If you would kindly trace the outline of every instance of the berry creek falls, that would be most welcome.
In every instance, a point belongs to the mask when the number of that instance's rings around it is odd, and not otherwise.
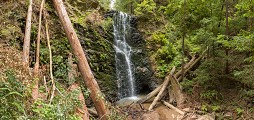
[[[110,7],[111,11],[105,15],[113,18],[113,27],[114,43],[116,67],[116,74],[118,89],[118,97],[121,99],[137,99],[139,95],[149,92],[150,89],[154,87],[152,83],[152,77],[153,73],[150,65],[149,60],[146,54],[145,42],[137,29],[137,18],[126,13],[119,11],[115,9],[116,0],[111,0]]]

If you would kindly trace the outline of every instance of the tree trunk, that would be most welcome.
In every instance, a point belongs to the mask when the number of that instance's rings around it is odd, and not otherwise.
[[[103,96],[91,70],[85,55],[78,38],[73,27],[63,3],[62,0],[53,0],[54,6],[57,11],[58,14],[61,22],[66,34],[73,51],[74,54],[78,61],[78,66],[84,81],[85,81],[86,85],[90,91],[90,96],[95,105],[96,111],[97,111],[100,118],[104,120],[106,120],[107,109],[105,105],[105,100],[104,102]]]
[[[184,25],[183,29],[182,44],[182,61],[181,66],[182,76],[182,80],[184,78],[184,74],[183,74],[185,69],[184,68],[185,60],[184,62],[185,54],[185,44],[184,46],[185,42],[184,44],[185,41],[186,31],[185,27],[186,29],[185,17],[186,13],[185,15],[186,9],[186,0],[184,0],[184,9],[183,13],[184,11],[183,16],[184,14],[183,19],[183,27]]]
[[[229,10],[228,6],[229,8],[228,1],[229,0],[226,0],[226,32],[227,40],[229,40],[229,28],[228,19],[229,15],[228,8]],[[229,50],[226,46],[225,50],[226,56],[226,62],[225,73],[228,74],[229,74],[229,59],[228,61],[229,54]]]
[[[32,0],[30,0],[29,3],[28,11],[27,16],[26,23],[25,34],[24,38],[23,51],[23,58],[22,56],[23,65],[25,68],[29,68],[29,58],[30,44],[31,28],[32,11],[32,2],[33,4]]]
[[[41,26],[42,12],[45,0],[42,0],[40,9],[39,20],[39,24],[37,37],[36,50],[36,60],[34,68],[34,72],[35,76],[38,76],[39,67],[39,63],[40,51],[40,44],[41,30]]]
[[[208,48],[204,51],[203,52],[196,60],[195,58],[195,62],[194,60],[192,64],[189,64],[191,65],[187,67],[189,68],[186,68],[184,72],[184,77],[186,73],[190,70],[203,58],[205,54],[208,50],[210,48]],[[176,81],[181,82],[182,78],[182,77],[181,75],[178,79],[175,75],[174,77],[178,80]]]
[[[40,40],[41,26],[42,12],[45,0],[42,0],[40,8],[39,21],[38,33],[37,38],[37,42],[36,47],[37,45],[36,54],[36,62],[34,68],[34,72],[35,78],[36,78],[34,82],[35,82],[32,90],[32,98],[35,100],[37,100],[39,95],[39,87],[38,83],[39,85],[39,80],[38,76],[39,72],[39,60],[40,44]]]
[[[197,58],[195,55],[193,58],[192,56],[192,59],[186,64],[185,64],[184,68],[185,70],[189,68],[195,61]],[[182,71],[181,69],[180,71],[178,71],[175,75],[174,74],[175,78],[179,78],[183,72]]]

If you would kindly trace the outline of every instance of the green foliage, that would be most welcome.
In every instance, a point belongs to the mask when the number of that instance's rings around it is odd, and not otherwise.
[[[137,4],[137,6],[134,11],[135,11],[135,15],[137,15],[146,20],[153,20],[157,18],[155,18],[156,16],[155,12],[156,10],[156,2],[155,4],[154,0],[144,0],[139,4]]]
[[[211,108],[213,112],[218,112],[222,110],[221,106],[217,105],[212,105]]]
[[[154,32],[151,37],[152,37],[152,39],[148,41],[148,45],[150,46],[152,51],[150,51],[150,53],[154,59],[157,66],[157,71],[156,75],[161,78],[165,77],[166,73],[174,66],[178,66],[180,64],[179,59],[175,59],[179,57],[176,56],[177,52],[177,48],[173,45],[173,40],[170,39],[170,34],[165,34],[164,32],[158,31],[156,32]]]
[[[24,99],[23,93],[25,89],[23,85],[18,81],[17,80],[14,71],[10,70],[7,70],[3,73],[5,73],[6,81],[0,81],[0,119],[15,119],[26,116],[25,111],[25,107],[23,101],[23,97]],[[0,78],[3,77],[4,79],[4,76],[0,76]]]
[[[33,112],[36,113],[36,117],[34,116],[32,116],[36,118],[37,119],[52,119],[50,120],[59,119],[65,119],[76,120],[80,120],[81,118],[77,117],[79,116],[74,115],[74,109],[71,102],[71,105],[67,105],[66,103],[60,103],[52,105],[44,102],[45,101],[39,100],[35,102],[33,106]]]
[[[109,9],[110,0],[98,0],[98,1],[100,5],[101,6],[105,9]]]
[[[218,92],[214,90],[210,90],[200,93],[201,98],[206,100],[213,101],[218,99]]]
[[[52,104],[50,104],[43,100],[37,100],[32,106],[32,110],[35,114],[36,115],[32,117],[34,117],[37,119],[53,119],[51,120],[58,119],[63,119],[74,120],[78,120],[82,119],[80,118],[76,115],[74,115],[75,111],[75,109],[81,107],[82,104],[85,104],[78,100],[79,91],[81,90],[76,89],[71,92],[65,91],[64,89],[60,89],[61,93],[62,93],[61,96],[55,96],[53,100]],[[84,97],[87,98],[88,94],[88,93],[85,92]],[[60,86],[57,87],[60,88]]]
[[[216,86],[220,86],[220,83],[221,79],[225,78],[227,76],[223,74],[226,72],[224,70],[225,66],[226,65],[221,62],[219,57],[215,57],[214,59],[208,59],[202,63],[199,67],[194,73],[196,75],[198,75],[192,80],[197,84],[201,86],[205,89],[216,89]],[[221,51],[217,51],[217,53],[221,53]]]
[[[235,6],[239,11],[237,12],[238,14],[243,16],[246,17],[254,18],[254,15],[253,12],[254,14],[253,7],[254,2],[251,0],[244,1],[246,0],[244,0],[240,0],[238,4]]]
[[[189,80],[184,80],[184,81],[180,83],[184,91],[190,94],[193,93],[193,87],[195,83],[193,82],[195,81]]]
[[[137,0],[116,0],[115,7],[116,10],[125,12],[131,14],[133,14],[130,12],[133,12],[133,8],[136,7],[136,6],[139,1]]]
[[[251,90],[243,89],[240,91],[240,94],[241,98],[246,100],[247,101],[252,104],[254,104],[254,96],[253,98],[254,94],[254,90],[250,89]]]
[[[237,115],[241,115],[244,111],[244,110],[238,107],[234,110],[237,112]]]
[[[201,106],[201,110],[204,112],[208,112],[208,106],[204,104]]]

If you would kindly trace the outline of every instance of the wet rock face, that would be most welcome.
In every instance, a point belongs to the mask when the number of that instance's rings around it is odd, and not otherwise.
[[[145,41],[137,28],[137,19],[136,17],[132,17],[131,20],[131,25],[130,25],[132,28],[130,32],[130,36],[131,36],[128,42],[132,47],[132,62],[134,66],[135,70],[134,69],[136,84],[136,93],[138,94],[142,94],[146,93],[150,91],[152,87],[151,81],[153,74],[150,63],[148,57],[146,49],[146,45]]]
[[[146,45],[145,41],[137,28],[137,18],[134,16],[132,16],[128,19],[130,19],[130,24],[127,32],[128,34],[126,37],[126,42],[130,45],[132,50],[131,53],[131,61],[132,65],[133,73],[135,77],[135,83],[136,89],[135,93],[138,94],[143,94],[148,92],[153,88],[153,84],[151,82],[151,78],[152,80],[153,73],[148,57],[146,49]],[[113,17],[115,14],[119,14],[119,12],[114,10],[107,12],[104,16],[105,18],[109,17]]]
[[[112,10],[108,12],[104,15],[104,18],[111,17],[109,18],[113,18],[114,14],[118,13],[118,11],[114,10]]]
[[[74,27],[76,30],[81,44],[88,60],[89,64],[98,83],[102,92],[105,94],[105,97],[108,101],[113,102],[117,101],[117,88],[115,70],[115,63],[114,54],[115,54],[113,46],[113,37],[111,29],[107,31],[102,28],[102,26],[96,26],[92,24],[88,24],[88,27],[84,27],[77,23],[74,23]]]

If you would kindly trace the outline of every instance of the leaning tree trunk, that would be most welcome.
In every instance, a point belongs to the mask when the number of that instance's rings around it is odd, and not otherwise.
[[[30,0],[28,10],[26,22],[25,33],[24,39],[23,50],[23,58],[22,56],[23,66],[26,68],[30,67],[29,66],[29,58],[30,44],[31,28],[32,11],[32,0]]]
[[[74,54],[78,61],[78,66],[81,73],[84,81],[85,81],[86,85],[90,91],[91,92],[90,96],[95,105],[96,111],[97,111],[100,118],[104,120],[106,120],[107,108],[106,108],[104,100],[102,94],[98,85],[91,70],[85,55],[78,38],[75,32],[71,22],[69,18],[63,3],[62,0],[53,0],[54,6],[57,11],[58,14],[68,39],[71,46]]]

